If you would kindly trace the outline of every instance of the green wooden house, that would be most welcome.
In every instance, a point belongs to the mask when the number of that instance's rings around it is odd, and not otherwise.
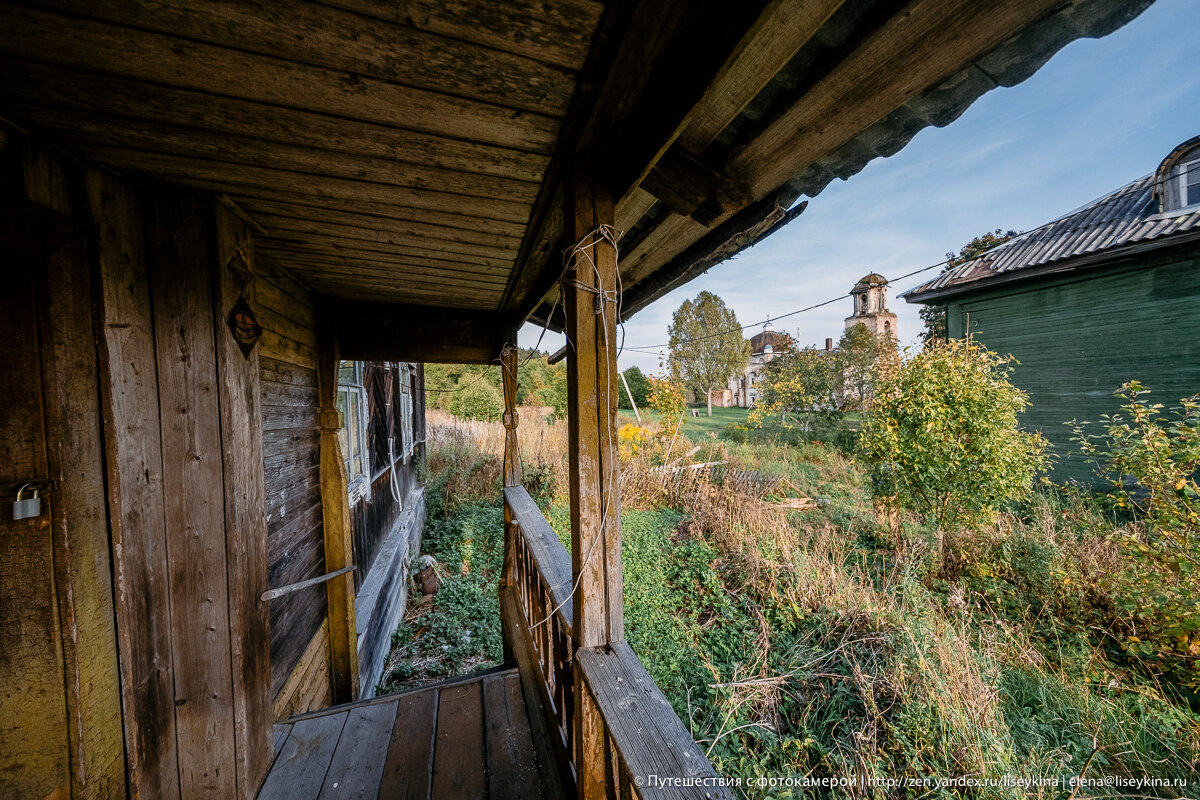
[[[949,271],[903,295],[908,302],[944,306],[950,337],[974,336],[989,348],[1016,356],[1012,380],[1029,394],[1032,405],[1023,419],[1028,427],[1042,430],[1058,456],[1054,478],[1088,480],[1094,471],[1072,442],[1071,419],[1096,421],[1120,405],[1114,393],[1124,382],[1136,379],[1152,389],[1154,399],[1169,407],[1181,398],[1200,392],[1200,181],[1200,135],[1177,146],[1152,173]]]

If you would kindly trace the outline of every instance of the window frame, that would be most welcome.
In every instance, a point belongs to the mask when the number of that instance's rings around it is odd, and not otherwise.
[[[1188,204],[1187,199],[1189,184],[1189,176],[1195,175],[1192,185],[1200,185],[1200,156],[1187,161],[1182,161],[1177,165],[1179,184],[1178,188],[1179,194],[1179,208],[1184,209],[1196,207],[1200,207],[1200,200]]]
[[[337,390],[339,410],[343,413],[341,443],[343,447],[343,461],[346,472],[349,501],[351,505],[362,499],[371,500],[371,468],[368,447],[367,429],[369,412],[363,378],[363,363],[356,361],[341,361],[339,365]],[[345,380],[344,371],[348,365],[352,370],[352,380]],[[356,452],[351,452],[351,443],[357,445]],[[354,461],[358,461],[356,474]]]

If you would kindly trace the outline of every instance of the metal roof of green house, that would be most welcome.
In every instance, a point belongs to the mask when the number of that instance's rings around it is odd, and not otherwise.
[[[1200,233],[1200,206],[1161,212],[1154,190],[1155,179],[1152,173],[1130,183],[1046,225],[1024,234],[901,295],[909,302],[919,302],[980,287],[995,282],[1040,274],[1057,265],[1067,268],[1069,262],[1080,257],[1110,253],[1114,257],[1128,253],[1134,245],[1153,242],[1155,246],[1166,246],[1186,238],[1188,232]]]

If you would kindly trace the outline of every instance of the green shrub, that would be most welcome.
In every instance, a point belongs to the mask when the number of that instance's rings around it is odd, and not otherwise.
[[[1003,503],[1028,496],[1034,475],[1046,466],[1044,437],[1018,430],[1018,414],[1029,404],[1025,393],[1013,386],[1007,378],[1009,358],[996,354],[971,339],[932,343],[901,366],[895,376],[881,382],[864,422],[860,445],[862,454],[873,469],[876,498],[893,499],[899,506],[928,516],[940,526],[989,522]]]
[[[1075,423],[1076,439],[1084,453],[1097,461],[1099,474],[1113,487],[1109,497],[1116,507],[1133,513],[1146,529],[1122,537],[1120,543],[1130,561],[1117,599],[1129,622],[1120,643],[1129,655],[1154,669],[1168,672],[1198,698],[1200,685],[1200,487],[1196,481],[1200,470],[1200,395],[1183,399],[1170,415],[1146,399],[1151,390],[1132,380],[1116,393],[1125,400],[1121,413],[1105,416],[1105,433],[1088,435],[1085,423]]]
[[[450,412],[460,418],[485,421],[494,421],[499,420],[503,411],[503,399],[498,389],[483,379],[467,384],[465,388],[455,393],[450,403]]]

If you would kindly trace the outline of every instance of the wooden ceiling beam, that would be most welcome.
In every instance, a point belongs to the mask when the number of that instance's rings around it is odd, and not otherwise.
[[[643,2],[638,5],[626,35],[576,150],[596,159],[614,197],[621,198],[644,177],[675,140],[729,58],[769,5],[765,0],[743,0],[734,4],[721,0],[669,0],[665,2]]]
[[[506,343],[509,326],[501,315],[493,312],[387,303],[377,303],[326,299],[333,319],[343,358],[356,360],[408,361],[427,363],[494,363]]]

